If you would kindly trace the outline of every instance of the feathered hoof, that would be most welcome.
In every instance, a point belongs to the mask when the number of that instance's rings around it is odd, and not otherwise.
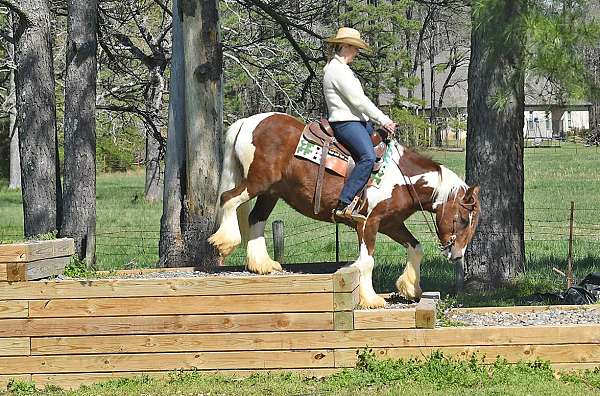
[[[281,264],[278,262],[269,258],[264,258],[259,260],[255,260],[247,259],[246,265],[249,272],[260,274],[269,274],[275,271],[277,272],[282,270]]]
[[[209,236],[208,242],[218,249],[219,252],[222,257],[226,257],[232,253],[235,249],[241,242],[241,239],[234,239],[228,238],[221,232],[218,231],[210,237]]]
[[[422,294],[422,291],[419,284],[414,282],[409,279],[403,274],[403,275],[399,277],[396,283],[396,287],[399,294],[405,298],[411,300],[416,300],[420,298]]]
[[[386,305],[385,299],[380,296],[376,294],[369,296],[365,296],[361,295],[359,305],[364,308],[371,309],[382,308]]]

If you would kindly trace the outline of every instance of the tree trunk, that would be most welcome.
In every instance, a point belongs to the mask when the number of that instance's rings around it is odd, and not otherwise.
[[[146,171],[145,176],[145,199],[149,202],[155,202],[161,199],[163,184],[163,172],[160,160],[162,155],[159,142],[152,134],[145,131],[146,139],[145,162]],[[158,125],[158,121],[162,104],[162,96],[164,88],[164,79],[160,72],[160,68],[156,66],[150,71],[150,81],[151,85],[146,98],[146,110],[150,112],[154,121],[154,125]]]
[[[31,236],[51,232],[58,229],[60,224],[60,210],[61,190],[57,156],[55,89],[50,26],[50,10],[45,0],[22,0],[19,5],[27,16],[29,21],[20,18],[20,24],[15,35],[17,71],[16,78],[17,105],[22,181],[22,189],[25,236]]]
[[[17,120],[16,97],[15,74],[15,70],[11,69],[9,76],[9,91],[7,100],[9,115],[9,135],[11,138],[10,142],[9,185],[9,189],[21,189],[21,173],[20,162],[18,129],[16,124]],[[14,47],[13,43],[7,42],[7,50],[9,59],[14,62],[15,58]],[[8,25],[12,27],[12,13],[8,12]]]
[[[197,263],[202,262],[206,265],[218,264],[218,253],[206,240],[215,230],[218,202],[218,188],[222,159],[222,69],[222,49],[220,38],[217,0],[206,0],[202,2],[182,0],[184,59],[186,80],[185,101],[186,108],[187,198],[191,226],[194,231],[194,237],[192,241],[197,247],[192,251]]]
[[[509,0],[482,0],[487,4],[487,13],[472,24],[471,55],[468,77],[469,85],[468,93],[467,182],[472,185],[477,184],[481,186],[481,214],[478,229],[467,252],[466,280],[467,288],[476,289],[496,288],[512,280],[524,267],[524,205],[523,201],[524,183],[523,160],[524,94],[524,72],[523,55],[524,31],[523,24],[524,6],[522,2]]]
[[[218,262],[218,254],[206,241],[215,228],[220,168],[214,164],[221,164],[222,108],[221,83],[222,69],[222,51],[218,29],[218,14],[216,0],[197,2],[189,0],[174,0],[173,5],[173,48],[169,113],[169,132],[167,144],[167,160],[160,246],[161,266],[182,266],[191,265],[212,266]]]
[[[600,145],[600,92],[596,91],[590,99],[591,103],[589,113],[589,132],[587,138],[587,143],[591,145]],[[600,47],[598,48],[594,48],[591,52],[591,58],[590,67],[593,87],[600,87]]]
[[[97,0],[68,0],[66,68],[65,94],[64,147],[65,152],[64,163],[64,202],[61,235],[74,238],[76,253],[81,260],[86,256],[85,248],[89,237],[94,239],[94,235],[88,235],[88,225],[96,223],[96,164],[95,160],[96,140],[95,120],[96,104],[96,55],[97,45],[96,30]]]

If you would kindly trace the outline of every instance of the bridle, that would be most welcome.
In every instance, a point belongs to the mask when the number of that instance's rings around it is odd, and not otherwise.
[[[418,203],[426,223],[431,234],[439,238],[440,233],[437,224],[434,220],[432,215],[430,212],[431,220],[435,229],[435,235],[427,217],[421,201],[412,182],[409,177],[407,177],[402,170],[400,164],[400,160],[396,161],[395,162],[404,180],[406,185],[410,185],[412,192],[409,188],[409,193],[414,200]],[[455,226],[457,215],[455,215],[453,219],[452,229],[452,233],[448,241],[444,244],[440,242],[438,247],[441,252],[453,248],[457,238],[455,230]],[[466,203],[460,202],[458,204],[470,212],[474,211],[475,203]],[[400,154],[396,145],[394,145],[399,155]]]

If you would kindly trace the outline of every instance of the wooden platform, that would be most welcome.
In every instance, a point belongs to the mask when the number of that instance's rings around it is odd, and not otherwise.
[[[34,381],[41,386],[48,384],[71,387],[115,377],[145,374],[160,376],[174,370],[224,371],[236,375],[246,375],[255,370],[278,370],[295,371],[312,375],[325,375],[355,364],[357,351],[369,346],[381,357],[423,357],[438,349],[449,355],[466,357],[473,352],[485,354],[487,363],[500,354],[511,362],[541,358],[548,359],[561,368],[600,366],[600,326],[578,326],[510,328],[419,328],[435,326],[435,305],[427,301],[411,309],[358,310],[358,274],[354,269],[342,268],[335,273],[256,276],[210,276],[199,278],[139,279],[112,279],[0,283],[0,383],[14,377]]]
[[[9,244],[0,244],[0,282],[6,282],[25,281],[45,278],[55,275],[62,274],[65,267],[69,262],[71,257],[75,252],[74,247],[74,240],[70,238],[31,241]]]

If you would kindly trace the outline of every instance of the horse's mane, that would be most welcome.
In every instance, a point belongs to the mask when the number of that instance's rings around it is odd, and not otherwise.
[[[461,190],[467,190],[468,186],[456,173],[434,160],[430,157],[422,154],[410,149],[398,142],[404,150],[403,155],[415,156],[420,158],[426,168],[435,169],[439,175],[439,182],[432,194],[432,200],[434,201],[434,205],[447,202],[451,197],[455,198],[457,193]]]

